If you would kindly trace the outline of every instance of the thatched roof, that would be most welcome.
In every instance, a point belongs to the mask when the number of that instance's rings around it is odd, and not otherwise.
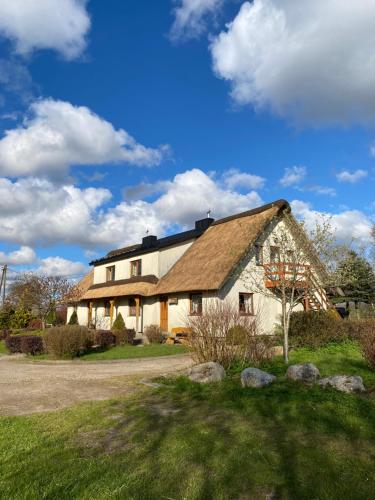
[[[268,205],[217,221],[210,226],[205,232],[183,255],[170,270],[160,281],[155,290],[156,294],[174,293],[186,291],[211,290],[216,290],[221,288],[238,264],[248,251],[250,246],[254,243],[271,220],[284,210],[290,210],[289,205],[286,201],[280,200]]]
[[[146,296],[154,295],[156,285],[154,280],[146,279],[142,279],[136,280],[131,279],[127,280],[121,280],[121,282],[114,282],[117,284],[112,284],[94,285],[90,287],[83,296],[81,300],[86,300],[106,298],[135,295]]]

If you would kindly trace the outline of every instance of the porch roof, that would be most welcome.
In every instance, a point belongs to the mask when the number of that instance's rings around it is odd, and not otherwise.
[[[93,285],[88,289],[82,297],[82,300],[86,300],[95,299],[137,295],[144,296],[148,296],[153,295],[158,279],[154,276],[150,275],[148,276],[141,276],[139,277],[121,280],[116,282]]]

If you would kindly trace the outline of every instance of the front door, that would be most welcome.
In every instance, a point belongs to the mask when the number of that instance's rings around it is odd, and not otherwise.
[[[162,331],[167,332],[168,330],[168,298],[166,297],[161,297],[160,300],[160,327]]]

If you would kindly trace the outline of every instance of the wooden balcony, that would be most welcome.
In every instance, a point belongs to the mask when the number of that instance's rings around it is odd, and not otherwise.
[[[263,265],[265,272],[265,286],[268,288],[274,288],[279,287],[282,285],[292,286],[299,289],[307,288],[309,286],[311,274],[309,265],[281,262],[276,263],[268,263]]]
[[[281,262],[277,263],[268,263],[263,265],[265,273],[264,277],[265,281],[265,286],[270,289],[274,288],[278,288],[283,285],[289,288],[293,287],[297,290],[304,290],[305,308],[308,309],[320,310],[322,308],[326,309],[331,306],[327,297],[326,292],[313,273],[310,265]]]

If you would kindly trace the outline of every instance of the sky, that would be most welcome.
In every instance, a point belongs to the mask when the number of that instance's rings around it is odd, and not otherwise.
[[[40,273],[78,278],[87,272],[89,262],[112,249],[138,242],[148,232],[159,237],[192,227],[195,220],[205,217],[208,209],[216,219],[282,198],[289,200],[296,216],[312,226],[321,213],[329,216],[339,239],[368,245],[375,212],[375,3],[371,0],[356,2],[337,0],[163,0],[37,0],[0,0],[0,265],[8,264],[14,273],[32,270]]]

